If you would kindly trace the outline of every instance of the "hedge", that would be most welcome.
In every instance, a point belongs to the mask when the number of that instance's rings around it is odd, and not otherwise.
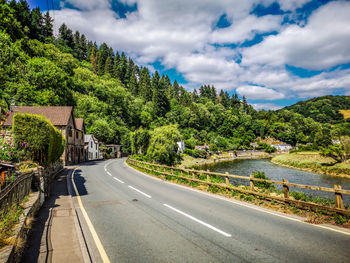
[[[13,118],[14,122],[13,129],[14,138],[16,143],[20,144],[21,143],[26,142],[30,152],[32,160],[38,162],[42,165],[46,166],[54,162],[60,158],[64,150],[65,140],[61,133],[57,128],[53,126],[51,122],[43,116],[39,115],[23,113],[16,113]]]

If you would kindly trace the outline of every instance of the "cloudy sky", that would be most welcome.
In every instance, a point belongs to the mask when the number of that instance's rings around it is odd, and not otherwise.
[[[88,39],[95,41],[99,44],[105,42],[116,50],[125,52],[133,58],[136,63],[169,75],[172,80],[176,79],[189,91],[203,84],[213,84],[218,90],[223,89],[232,94],[236,92],[239,96],[245,96],[257,109],[264,108],[273,109],[292,104],[300,100],[328,94],[339,95],[350,95],[350,1],[302,0],[122,0],[87,0],[41,1],[29,0],[31,8],[38,6],[43,10],[47,10],[47,1],[55,22],[55,27],[59,27],[64,22],[73,30],[78,30],[86,35]]]

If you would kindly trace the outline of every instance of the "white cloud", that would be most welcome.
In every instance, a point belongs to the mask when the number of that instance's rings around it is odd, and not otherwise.
[[[237,93],[242,96],[244,96],[248,99],[253,100],[273,100],[282,99],[285,97],[284,94],[278,92],[272,89],[267,88],[258,86],[247,85],[245,86],[241,86],[236,89]]]
[[[222,29],[218,29],[213,32],[212,37],[212,43],[237,43],[242,42],[246,40],[250,40],[254,38],[255,34],[260,33],[270,32],[279,29],[282,17],[278,16],[267,15],[262,17],[257,17],[253,15],[250,15],[238,22],[234,23],[230,26]]]
[[[289,10],[294,10],[301,7],[306,4],[306,3],[312,1],[310,0],[279,0],[278,2],[280,6],[281,9],[286,11]]]
[[[157,60],[167,69],[174,68],[189,82],[184,87],[192,89],[203,84],[215,85],[217,89],[234,90],[250,99],[273,100],[297,97],[317,96],[341,90],[350,93],[349,72],[345,70],[320,74],[309,78],[299,78],[284,69],[286,64],[309,69],[324,69],[344,63],[350,63],[350,2],[331,2],[314,11],[305,26],[281,24],[284,15],[256,17],[250,13],[257,4],[271,5],[275,0],[215,0],[125,0],[119,1],[127,5],[137,4],[137,10],[126,14],[126,18],[120,18],[111,8],[111,0],[66,0],[72,5],[81,10],[70,9],[63,5],[63,9],[55,11],[55,25],[56,29],[64,22],[71,28],[85,34],[88,38],[100,44],[105,42],[116,50],[125,51],[139,64],[148,65]],[[238,48],[222,47],[222,44],[243,42],[254,38],[256,33],[264,33],[277,30],[277,34],[266,37],[261,43],[248,48]],[[295,14],[295,10],[305,4],[309,0],[279,1],[281,9]],[[223,29],[214,28],[223,13],[233,25]],[[242,55],[242,64],[237,64],[237,58]]]
[[[254,109],[259,110],[265,109],[266,110],[277,110],[283,108],[283,106],[278,105],[271,103],[259,103],[255,104],[250,104],[252,105]]]
[[[323,70],[350,61],[350,32],[350,2],[344,2],[331,2],[315,11],[311,16],[308,23],[304,28],[297,25],[292,25],[285,28],[280,34],[267,37],[262,43],[246,49],[242,52],[243,57],[242,62],[243,65],[250,65],[259,64],[275,66],[282,66],[287,64],[312,70]]]

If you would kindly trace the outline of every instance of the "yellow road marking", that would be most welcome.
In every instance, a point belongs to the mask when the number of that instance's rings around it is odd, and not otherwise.
[[[91,222],[85,209],[82,202],[78,191],[76,186],[74,182],[74,174],[77,168],[73,171],[72,177],[72,181],[73,185],[76,195],[77,199],[78,199],[78,203],[81,209],[83,215],[91,232],[93,238],[97,248],[103,261],[103,262],[110,263],[110,261],[98,236],[97,233],[94,228],[92,222]]]

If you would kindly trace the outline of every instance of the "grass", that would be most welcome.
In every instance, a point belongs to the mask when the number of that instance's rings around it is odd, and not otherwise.
[[[275,163],[301,169],[310,170],[316,172],[332,175],[344,176],[345,177],[350,177],[350,162],[336,163],[331,157],[322,157],[319,153],[315,152],[295,152],[297,153],[284,154],[274,157],[271,161]]]
[[[20,205],[16,204],[9,209],[7,213],[1,213],[0,216],[0,248],[1,248],[12,243],[10,238],[13,234],[13,230],[14,226],[18,223],[20,217],[23,213],[23,209]]]

